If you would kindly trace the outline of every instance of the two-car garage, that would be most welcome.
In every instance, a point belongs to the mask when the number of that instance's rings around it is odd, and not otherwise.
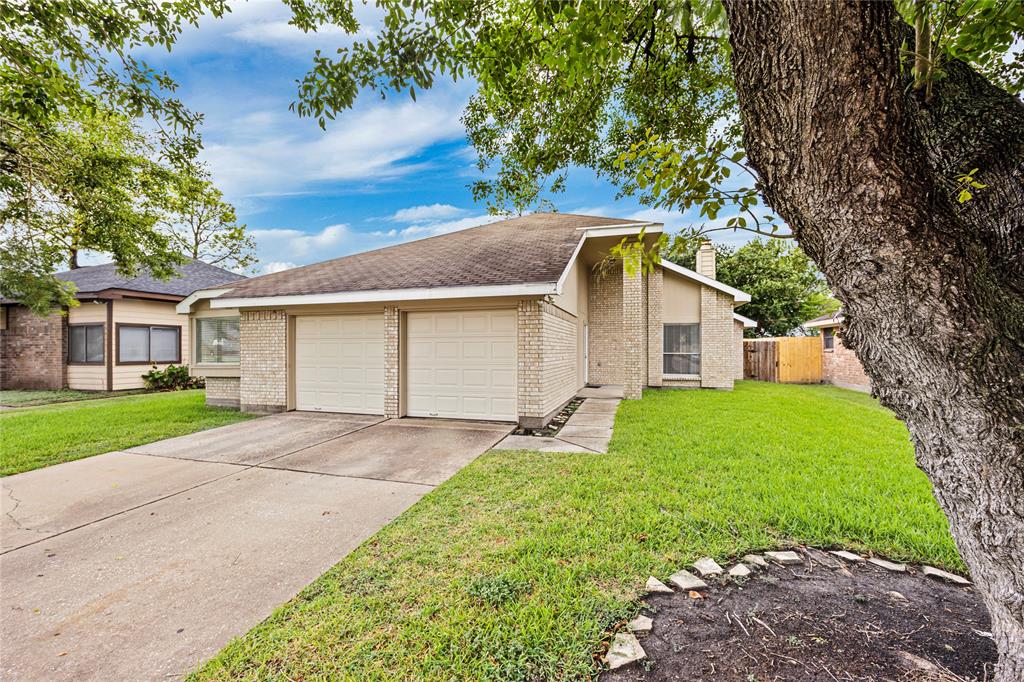
[[[400,390],[404,413],[409,416],[508,421],[517,420],[516,341],[516,309],[409,311],[403,315],[400,361]],[[352,315],[312,315],[295,317],[295,408],[299,410],[383,414],[385,389],[385,333],[383,313]]]

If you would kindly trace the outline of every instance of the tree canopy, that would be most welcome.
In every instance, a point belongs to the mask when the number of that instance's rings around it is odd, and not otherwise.
[[[792,335],[804,322],[839,308],[839,303],[832,297],[824,278],[807,255],[796,245],[789,241],[769,239],[756,239],[735,249],[716,244],[716,279],[750,294],[752,300],[739,308],[740,313],[757,321],[758,325],[755,329],[745,329],[745,335],[767,337]],[[681,240],[663,251],[662,257],[690,269],[695,269],[698,240]]]

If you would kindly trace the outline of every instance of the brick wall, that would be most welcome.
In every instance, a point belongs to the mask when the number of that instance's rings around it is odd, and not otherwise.
[[[278,412],[287,409],[287,357],[287,316],[284,310],[266,310],[262,311],[241,311],[240,318],[241,355],[240,362],[240,404],[243,412]]]
[[[861,364],[854,352],[844,346],[838,334],[834,338],[834,347],[832,351],[823,350],[822,359],[823,380],[841,387],[864,391],[870,391],[870,380],[864,372]]]
[[[240,377],[206,377],[206,405],[221,407],[228,407],[238,409],[240,405]]]
[[[647,329],[645,312],[644,281],[639,269],[639,261],[634,261],[631,268],[621,267],[622,285],[622,342],[623,352],[620,360],[622,367],[621,372],[623,387],[623,398],[628,399],[638,399],[642,397],[642,391],[646,378],[646,361],[648,349],[646,334]]]
[[[732,316],[732,296],[706,286],[701,286],[701,386],[707,388],[732,388],[736,369],[736,352],[734,333],[734,320]]]
[[[589,358],[588,377],[590,383],[598,385],[623,384],[622,365],[623,346],[622,331],[622,268],[619,262],[603,272],[598,269],[591,273],[588,298],[589,318]]]
[[[41,318],[22,305],[7,306],[7,326],[0,334],[0,389],[13,389],[58,390],[66,386],[67,328],[65,319],[60,313]]]
[[[398,418],[400,414],[400,368],[401,346],[400,324],[401,314],[398,308],[394,306],[385,306],[384,311],[385,343],[385,380],[384,403],[384,416],[390,418]]]
[[[663,273],[661,268],[657,267],[654,271],[647,276],[647,327],[648,331],[647,340],[648,349],[647,376],[647,385],[657,387],[662,387],[663,355]]]
[[[522,300],[518,306],[517,344],[518,380],[518,409],[521,423],[530,427],[540,427],[577,392],[577,317],[547,302],[538,300]]]

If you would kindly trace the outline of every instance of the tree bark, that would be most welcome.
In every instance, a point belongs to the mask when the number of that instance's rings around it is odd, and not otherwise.
[[[1000,660],[996,678],[999,682],[1024,681],[1024,105],[960,63],[946,63],[947,77],[935,83],[930,100],[913,88],[912,57],[901,56],[901,48],[914,44],[911,30],[890,3],[725,0],[745,147],[767,203],[787,221],[803,249],[815,260],[846,309],[843,343],[854,349],[871,379],[874,393],[909,426],[919,466],[929,477],[962,556],[990,612]],[[961,206],[956,199],[957,175],[974,169],[987,188],[975,191],[975,199]]]

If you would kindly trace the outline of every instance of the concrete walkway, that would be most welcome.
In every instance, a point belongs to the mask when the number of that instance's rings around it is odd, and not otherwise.
[[[0,538],[2,680],[153,680],[180,677],[252,627],[399,514],[507,434],[510,425],[432,420],[389,420],[367,416],[290,413],[255,420],[2,478],[2,532]]]
[[[554,437],[510,435],[497,444],[494,449],[523,450],[546,452],[607,453],[614,424],[615,415],[622,396],[622,389],[618,386],[583,388],[578,396],[586,398]]]

